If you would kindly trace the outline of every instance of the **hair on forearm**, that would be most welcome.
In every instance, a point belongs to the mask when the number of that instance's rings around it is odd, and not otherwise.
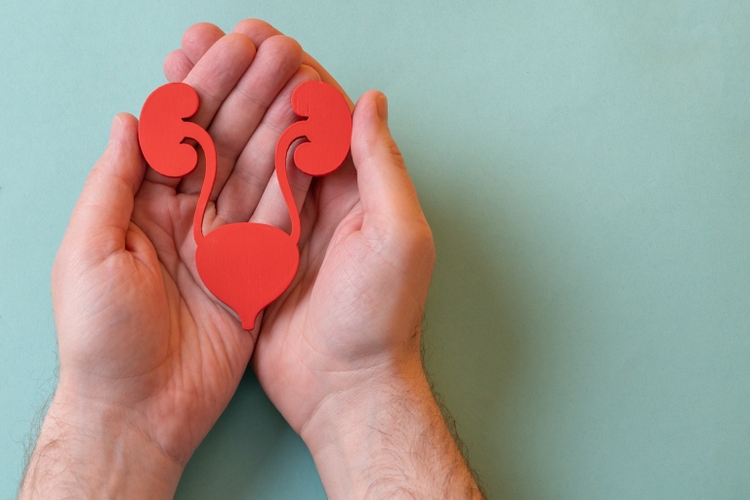
[[[427,349],[425,341],[425,334],[427,330],[427,318],[423,312],[419,330],[420,336],[420,357],[423,369],[429,385],[430,390],[444,420],[450,434],[463,459],[465,465],[472,477],[483,498],[486,499],[486,494],[479,473],[469,464],[469,451],[467,446],[459,436],[455,419],[450,412],[441,394],[435,388],[434,380],[432,374],[428,371],[426,362],[427,354]]]
[[[44,389],[46,393],[42,404],[36,412],[31,422],[31,427],[25,439],[24,464],[16,495],[19,498],[22,489],[27,478],[35,449],[39,438],[44,420],[54,396],[55,388],[48,391]],[[52,376],[42,381],[38,390],[42,391],[44,385],[55,386],[59,378],[59,359]]]

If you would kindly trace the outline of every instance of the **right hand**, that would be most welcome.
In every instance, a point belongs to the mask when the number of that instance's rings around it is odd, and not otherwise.
[[[469,497],[480,494],[446,427],[430,389],[420,360],[420,332],[422,315],[435,258],[433,239],[400,153],[387,125],[387,100],[380,92],[366,92],[354,106],[351,157],[340,169],[324,177],[297,183],[297,206],[301,206],[300,270],[288,291],[266,309],[251,363],[266,394],[310,448],[329,498],[390,497],[408,492],[418,498]],[[249,36],[262,52],[264,40],[280,33],[263,21],[245,20],[234,29]],[[341,88],[316,61],[304,54],[303,64],[313,67],[323,80]],[[283,202],[278,202],[277,214],[264,219],[283,227],[288,219]],[[196,25],[191,35],[205,37],[219,29],[209,25]],[[174,68],[181,59],[179,51],[166,60],[165,68]],[[278,191],[272,178],[264,197]],[[169,79],[178,80],[180,72],[174,72]]]

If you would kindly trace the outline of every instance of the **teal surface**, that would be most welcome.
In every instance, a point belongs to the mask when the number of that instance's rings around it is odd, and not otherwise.
[[[78,1],[4,0],[0,22],[0,499],[13,498],[22,472],[25,450],[40,410],[55,386],[56,342],[49,290],[50,268],[84,177],[105,146],[111,117],[118,111],[138,112],[147,93],[162,83],[161,61],[191,23],[209,20],[228,30],[245,17],[263,17],[297,40],[326,66],[355,98],[371,87],[389,95],[392,129],[402,148],[436,238],[438,260],[426,314],[427,364],[491,499],[750,499],[750,24],[750,2],[729,0],[397,1]],[[326,498],[309,453],[266,398],[249,372],[232,403],[187,467],[177,494],[178,499]]]

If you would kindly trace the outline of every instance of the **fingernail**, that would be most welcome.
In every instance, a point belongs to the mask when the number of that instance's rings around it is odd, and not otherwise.
[[[381,94],[376,101],[377,112],[380,120],[386,123],[388,122],[388,103],[387,99],[385,95]]]
[[[119,135],[119,133],[122,123],[122,121],[119,116],[115,116],[112,123],[109,139],[109,143],[110,142]]]

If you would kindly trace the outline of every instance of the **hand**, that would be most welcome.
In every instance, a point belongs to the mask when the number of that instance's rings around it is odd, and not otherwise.
[[[85,496],[79,488],[96,497],[120,496],[146,498],[171,497],[187,460],[227,405],[252,355],[257,333],[243,331],[233,314],[206,292],[197,276],[194,263],[195,246],[190,229],[202,177],[201,170],[179,182],[148,171],[138,148],[136,118],[123,114],[114,119],[109,146],[89,177],[75,209],[53,268],[52,289],[60,352],[60,380],[23,485],[22,496]],[[219,151],[219,176],[206,219],[207,231],[228,221],[277,218],[274,195],[263,195],[272,168],[276,137],[296,118],[289,104],[291,90],[301,82],[321,78],[313,68],[302,66],[303,54],[297,42],[285,36],[266,37],[262,45],[239,33],[207,39],[194,30],[185,34],[182,54],[195,63],[183,78],[201,94],[201,108],[194,120],[210,132]]]
[[[123,114],[114,121],[111,144],[91,174],[73,216],[53,271],[53,296],[60,343],[60,381],[22,487],[22,496],[74,496],[171,497],[187,459],[227,404],[253,351],[258,332],[242,332],[234,315],[207,293],[196,274],[190,225],[203,175],[201,168],[180,182],[147,171],[138,151],[135,119]],[[297,205],[302,207],[301,267],[293,287],[265,312],[253,365],[270,397],[310,446],[330,497],[417,492],[430,498],[434,492],[476,491],[444,424],[419,363],[419,324],[434,254],[430,232],[385,121],[385,100],[379,93],[367,93],[354,112],[353,163],[317,182],[291,168],[290,177]],[[273,172],[273,149],[280,134],[295,118],[289,106],[290,91],[302,81],[318,79],[337,85],[319,64],[264,22],[251,20],[240,23],[231,36],[208,24],[196,25],[185,33],[182,48],[166,58],[165,73],[171,81],[184,80],[198,90],[203,105],[194,120],[208,129],[219,151],[219,174],[204,224],[204,233],[224,223],[251,220],[285,227],[289,222]],[[448,474],[440,490],[430,489]]]
[[[295,281],[283,296],[266,309],[252,361],[260,383],[273,403],[310,448],[329,498],[395,497],[408,494],[420,498],[481,496],[446,427],[426,379],[420,359],[420,326],[435,256],[432,235],[398,149],[387,128],[387,99],[378,92],[367,92],[354,107],[351,160],[333,174],[297,185],[303,233],[300,242],[300,267]],[[273,27],[256,20],[246,20],[235,28],[258,43],[265,37],[280,35]],[[172,81],[181,79],[192,67],[179,51],[168,56],[164,67],[170,68]],[[207,40],[218,28],[199,24],[191,34]],[[279,203],[278,214],[270,219],[278,225],[287,219],[284,205]],[[307,55],[305,61],[328,80],[328,74]]]

